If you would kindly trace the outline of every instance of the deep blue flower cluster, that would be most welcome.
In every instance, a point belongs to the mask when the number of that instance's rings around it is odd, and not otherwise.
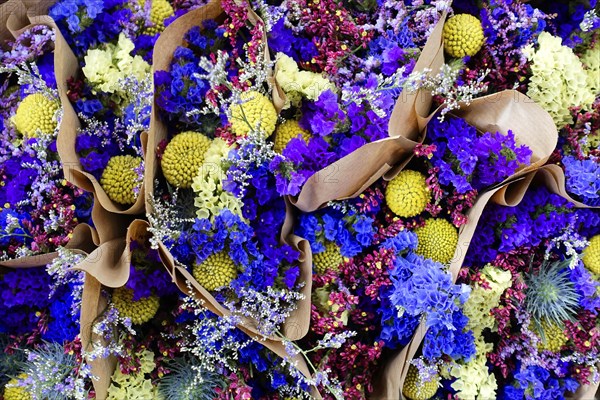
[[[85,54],[87,50],[103,43],[111,42],[123,31],[124,25],[133,20],[133,11],[127,6],[128,0],[62,0],[53,5],[48,12],[57,24],[61,32],[76,55],[81,56]]]
[[[592,159],[579,160],[572,156],[565,156],[562,160],[565,169],[566,187],[569,192],[573,194],[584,203],[591,206],[596,206],[600,205],[600,160],[591,158]]]
[[[429,143],[434,144],[437,148],[430,161],[432,165],[439,168],[439,181],[441,185],[454,189],[461,195],[474,189],[479,191],[494,184],[498,183],[514,173],[520,165],[529,163],[532,152],[526,145],[517,146],[514,135],[509,129],[507,134],[485,132],[480,136],[476,129],[461,118],[450,117],[441,123],[437,118],[432,119],[428,126],[427,133]]]
[[[275,53],[280,52],[285,54],[294,59],[297,63],[308,62],[314,57],[318,55],[317,49],[314,43],[310,40],[304,37],[297,35],[295,35],[293,31],[285,26],[284,22],[285,18],[280,18],[273,26],[268,35],[268,47]]]
[[[294,264],[300,253],[287,244],[281,243],[280,235],[286,216],[286,204],[284,199],[277,190],[277,179],[266,160],[262,162],[255,161],[243,167],[239,164],[233,163],[228,170],[228,177],[224,184],[225,189],[237,195],[242,195],[242,215],[249,221],[249,225],[263,258],[260,263],[251,263],[239,279],[242,284],[252,282],[261,290],[265,290],[283,272],[286,285],[291,288],[299,275],[299,269]],[[254,149],[254,145],[249,144],[230,152],[230,160],[251,159]],[[239,173],[243,173],[250,177],[248,181],[249,185],[243,188],[236,182],[231,177]],[[282,265],[288,265],[282,270]]]
[[[130,268],[130,274],[129,279],[126,284],[126,287],[133,290],[133,301],[137,301],[141,298],[145,298],[155,294],[161,298],[169,295],[176,294],[178,291],[176,286],[172,284],[171,279],[166,270],[163,266],[157,250],[152,249],[148,249],[137,241],[132,241],[130,245],[132,257]]]
[[[313,254],[319,253],[325,251],[325,245],[326,241],[334,242],[339,246],[342,256],[347,257],[351,257],[355,256],[371,245],[374,239],[375,230],[373,226],[373,218],[351,211],[344,213],[339,210],[328,208],[310,213],[304,213],[299,216],[299,222],[296,229],[296,234],[307,239],[310,243]]]
[[[563,229],[570,225],[575,226],[576,217],[572,204],[562,197],[551,193],[545,187],[541,186],[528,191],[519,205],[515,207],[507,207],[491,204],[484,210],[473,238],[465,261],[466,265],[482,265],[493,260],[499,252],[508,252],[522,246],[538,246],[545,239],[558,236]]]
[[[549,22],[549,26],[547,30],[563,39],[563,44],[573,48],[584,40],[577,34],[581,32],[579,28],[584,18],[586,11],[597,8],[597,0],[591,0],[588,2],[545,2],[539,5],[544,12],[555,15]],[[597,29],[600,20],[596,20],[596,25],[591,29]]]
[[[443,265],[415,254],[418,242],[416,235],[408,231],[402,231],[395,237],[384,242],[382,246],[397,252],[394,268],[389,272],[393,285],[386,288],[382,296],[386,300],[380,309],[382,317],[382,328],[381,339],[386,341],[386,345],[393,348],[407,343],[412,336],[421,316],[426,314],[426,325],[428,329],[423,346],[423,354],[430,361],[447,355],[456,360],[469,360],[475,353],[474,338],[471,331],[464,332],[469,319],[463,313],[460,306],[467,300],[470,292],[466,286],[453,284],[451,274],[445,271]],[[402,316],[398,318],[400,311]]]
[[[47,322],[47,329],[41,331],[43,340],[61,343],[68,340],[72,340],[79,332],[79,326],[78,315],[72,315],[75,300],[73,296],[74,283],[58,286],[50,297],[50,290],[54,286],[51,276],[47,274],[44,267],[31,268],[11,269],[5,272],[0,282],[0,299],[3,305],[0,309],[0,332],[14,335],[32,332],[38,328],[43,328],[40,324],[43,317]]]
[[[544,368],[537,366],[529,366],[516,373],[513,385],[507,385],[503,387],[503,391],[499,394],[499,398],[505,400],[520,400],[524,399],[529,400],[537,399],[548,400],[565,400],[565,392],[575,392],[580,385],[575,379],[569,378],[558,378]]]
[[[51,283],[51,277],[45,272],[43,268],[25,268],[23,269],[12,269],[7,271],[0,282],[0,298],[3,305],[0,309],[0,332],[4,332],[14,334],[18,334],[31,331],[36,328],[39,318],[36,313],[46,308],[50,303],[48,296],[49,290]]]
[[[513,21],[515,17],[515,11],[521,8],[521,4],[504,1],[490,0],[489,7],[484,7],[479,11],[486,41],[490,46],[507,43],[510,43],[513,48],[517,49],[522,47],[529,43],[533,37],[543,31],[546,26],[546,21],[541,18],[534,18],[534,8],[528,4],[523,4],[524,14],[519,15],[520,24],[513,24],[512,29],[503,31],[508,36],[504,37],[498,37],[498,21]],[[527,19],[532,19],[536,21],[532,26],[526,23]]]
[[[203,114],[188,115],[190,111],[202,109],[205,105],[205,97],[210,88],[210,82],[198,76],[208,72],[199,66],[200,57],[209,57],[216,49],[222,48],[228,43],[223,36],[224,30],[218,27],[214,20],[205,20],[203,24],[203,29],[196,27],[189,30],[184,37],[187,47],[180,46],[175,50],[169,71],[156,71],[154,76],[156,88],[156,103],[164,111],[163,115],[170,121],[180,124],[187,128],[200,130],[209,136],[221,122],[220,118]]]
[[[406,24],[400,26],[397,32],[389,30],[382,35],[375,38],[369,42],[369,55],[374,57],[377,60],[381,60],[381,71],[384,75],[389,76],[393,74],[400,68],[405,66],[409,74],[415,64],[410,62],[412,58],[412,53],[405,50],[407,49],[416,48],[414,33]]]

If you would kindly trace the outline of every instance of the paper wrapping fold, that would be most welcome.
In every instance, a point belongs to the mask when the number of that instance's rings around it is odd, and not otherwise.
[[[528,189],[533,185],[544,185],[552,192],[572,201],[565,189],[565,177],[561,167],[551,164],[542,166],[487,192],[480,195],[474,205],[467,213],[469,222],[460,229],[457,249],[449,269],[455,282],[482,214],[485,208],[489,202],[511,207],[517,206],[522,200]],[[411,341],[403,350],[391,358],[384,368],[380,381],[372,398],[377,399],[397,399],[401,397],[401,391],[408,371],[409,363],[417,353],[427,330],[423,322],[421,323]],[[581,400],[591,398],[597,389],[597,385],[592,385],[577,392],[572,398]],[[575,206],[579,208],[599,208],[597,207],[590,207],[574,201]]]
[[[92,174],[85,172],[81,164],[79,156],[75,150],[75,146],[78,130],[81,126],[79,119],[67,95],[68,91],[67,80],[72,77],[78,77],[80,73],[79,62],[59,30],[55,28],[56,36],[54,66],[58,90],[63,109],[63,116],[57,142],[57,147],[63,166],[64,175],[67,180],[80,188],[93,193],[96,202],[107,211],[115,214],[136,215],[144,212],[144,190],[143,183],[135,203],[129,207],[116,203],[110,199],[98,181]],[[142,133],[141,138],[143,151],[146,143],[146,134]]]

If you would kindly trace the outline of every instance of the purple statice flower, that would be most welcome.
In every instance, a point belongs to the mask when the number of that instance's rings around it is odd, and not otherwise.
[[[572,156],[565,156],[562,160],[565,169],[566,187],[568,191],[576,196],[586,204],[593,206],[600,205],[600,158],[592,157],[588,159],[580,160]]]
[[[516,172],[520,166],[529,163],[532,151],[524,145],[517,146],[513,132],[509,130],[507,134],[487,132],[479,135],[476,129],[461,118],[451,117],[442,122],[437,119],[432,119],[427,128],[428,141],[437,147],[430,161],[433,167],[439,168],[439,183],[450,191],[454,188],[459,194],[464,194],[474,189],[479,191],[500,182]]]
[[[600,296],[598,296],[597,291],[600,284],[590,273],[584,266],[581,260],[570,272],[570,280],[574,283],[575,289],[579,295],[581,300],[580,301],[581,306],[595,315],[600,307]]]
[[[302,117],[300,120],[300,125],[309,129],[313,134],[321,136],[327,136],[333,133],[336,126],[345,122],[345,116],[338,102],[338,96],[330,90],[322,92],[316,102],[304,102],[302,108]]]

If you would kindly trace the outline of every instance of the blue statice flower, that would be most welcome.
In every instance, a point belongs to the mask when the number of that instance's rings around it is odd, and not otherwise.
[[[584,267],[583,263],[579,261],[574,268],[570,270],[570,279],[573,283],[576,291],[580,298],[579,302],[581,307],[589,311],[595,315],[600,307],[600,298],[598,290],[600,284],[591,274],[588,269]]]
[[[73,316],[72,311],[77,300],[73,297],[73,284],[61,286],[53,295],[49,304],[49,317],[48,328],[42,335],[43,339],[50,342],[63,343],[67,341],[72,341],[79,333],[80,328],[79,323],[79,313]]]
[[[338,100],[338,96],[330,90],[325,90],[319,97],[316,102],[308,101],[303,102],[302,107],[302,117],[300,120],[300,125],[309,129],[313,134],[321,136],[327,136],[333,133],[337,126],[344,123],[346,118],[344,113],[340,107]]]
[[[353,257],[371,245],[374,239],[375,231],[372,218],[354,211],[344,212],[332,208],[329,208],[311,213],[302,214],[299,218],[299,222],[295,233],[308,240],[311,245],[311,248],[314,254],[325,251],[325,245],[326,241],[334,242],[339,246],[342,256],[347,257]]]
[[[502,391],[499,395],[499,398],[505,400],[520,400],[524,399],[529,400],[537,399],[552,400],[565,399],[565,391],[574,392],[579,387],[579,383],[575,379],[569,378],[557,378],[549,371],[539,366],[528,366],[525,368],[521,368],[519,372],[514,375],[513,383],[504,386]]]
[[[50,303],[49,294],[52,283],[51,278],[44,270],[44,268],[26,268],[22,269],[12,269],[7,271],[0,280],[0,300],[3,306],[0,309],[0,332],[4,333],[19,334],[32,331],[37,325],[39,321],[39,317],[36,313],[45,309]]]
[[[466,193],[474,189],[479,191],[500,182],[514,173],[520,165],[529,163],[532,151],[524,145],[517,146],[514,135],[510,129],[507,134],[486,132],[480,136],[476,129],[467,123],[464,119],[452,117],[442,122],[437,119],[432,119],[428,126],[427,131],[429,142],[437,147],[430,161],[433,166],[439,168],[439,181],[441,185],[455,189],[460,194]]]
[[[566,187],[569,192],[575,195],[584,203],[588,205],[595,206],[600,205],[600,159],[590,158],[591,159],[579,160],[572,156],[565,156],[562,160],[565,169]]]
[[[133,11],[127,5],[127,0],[110,0],[106,1],[98,0],[62,0],[50,7],[48,13],[54,20],[73,51],[79,56],[85,54],[87,50],[100,44],[109,42],[117,37],[126,28],[132,32],[136,30],[133,20]]]
[[[176,286],[172,284],[171,279],[165,268],[163,266],[157,250],[147,248],[136,241],[132,241],[130,245],[132,253],[132,258],[130,266],[130,275],[125,287],[133,290],[133,301],[137,301],[142,298],[146,298],[152,295],[156,295],[162,297],[176,294],[178,291]]]
[[[294,59],[297,63],[308,62],[314,57],[318,55],[318,50],[314,43],[310,40],[304,37],[297,35],[290,29],[285,26],[285,18],[280,18],[268,33],[268,46],[274,53],[281,52]]]
[[[446,355],[456,360],[462,359],[468,360],[475,354],[474,337],[471,331],[465,331],[468,319],[463,313],[460,307],[467,299],[470,293],[467,286],[453,284],[451,274],[445,271],[443,265],[415,254],[418,243],[417,237],[413,232],[403,231],[396,236],[382,243],[382,248],[393,249],[396,253],[394,268],[389,272],[393,285],[386,288],[382,294],[382,303],[379,312],[382,317],[382,330],[379,338],[385,341],[386,346],[393,348],[408,343],[420,321],[424,315],[428,331],[425,337],[423,355],[431,361]]]
[[[506,207],[490,203],[485,209],[478,224],[465,260],[466,265],[482,265],[493,260],[499,252],[507,252],[523,246],[538,246],[546,239],[559,236],[569,226],[578,227],[577,217],[572,204],[561,196],[551,193],[543,185],[530,189],[517,207]]]

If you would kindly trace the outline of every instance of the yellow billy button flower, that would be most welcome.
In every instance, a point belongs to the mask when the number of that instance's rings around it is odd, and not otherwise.
[[[204,288],[210,291],[216,290],[218,288],[227,285],[236,278],[238,274],[238,270],[234,262],[225,250],[210,256],[203,262],[199,264],[195,264],[193,268],[193,276]]]
[[[426,182],[425,176],[417,171],[407,170],[403,170],[394,178],[390,181],[386,189],[385,196],[386,201],[389,207],[397,216],[405,218],[413,217],[424,211],[426,206],[431,199],[431,194]]]
[[[245,136],[258,125],[258,129],[262,131],[265,137],[269,136],[274,132],[277,119],[277,113],[271,101],[264,95],[257,91],[249,91],[241,94],[240,99],[240,104],[233,104],[231,107],[231,123],[232,131],[238,136]]]
[[[438,390],[439,382],[439,376],[437,375],[428,382],[421,382],[419,377],[418,370],[414,365],[410,365],[402,391],[403,395],[410,400],[427,400],[432,398]]]
[[[5,387],[4,394],[3,396],[4,400],[29,400],[33,398],[24,386],[18,386],[19,380],[23,380],[27,378],[27,374],[22,373],[18,377],[18,379],[12,378]]]
[[[187,131],[174,136],[165,149],[161,162],[162,169],[166,180],[171,184],[177,187],[184,188],[190,188],[194,178],[198,175],[200,167],[204,161],[205,154],[211,143],[211,139],[200,133]]]
[[[600,235],[596,235],[590,239],[590,244],[584,251],[582,260],[585,266],[588,270],[597,275],[600,275]]]
[[[143,28],[143,33],[153,36],[157,33],[162,32],[165,28],[164,24],[164,20],[173,15],[174,11],[170,3],[166,0],[151,0],[150,19],[151,23],[152,21],[152,26]],[[145,0],[140,0],[140,4],[143,8],[145,4]]]
[[[136,171],[140,166],[143,158],[126,155],[112,157],[109,161],[101,177],[100,183],[110,199],[119,204],[128,205],[135,203],[137,196],[134,189],[139,183],[140,177]]]
[[[548,350],[554,353],[559,352],[563,346],[567,343],[568,339],[564,333],[562,328],[555,323],[552,323],[542,319],[541,326],[543,332],[542,341],[538,343],[538,350]]]
[[[331,241],[326,241],[325,246],[325,250],[319,253],[313,254],[313,262],[315,271],[319,274],[323,274],[330,270],[338,271],[340,264],[345,261],[341,254],[339,246],[335,242]]]
[[[27,96],[19,105],[13,120],[15,124],[17,131],[26,137],[35,137],[40,133],[49,135],[53,133],[57,126],[57,122],[54,117],[59,108],[59,103],[49,99],[40,93],[36,93]]]
[[[298,121],[294,120],[287,120],[278,127],[275,133],[274,144],[274,150],[278,153],[282,153],[283,150],[291,140],[301,135],[301,138],[306,142],[308,142],[311,136],[309,132],[305,130],[300,127]]]
[[[457,14],[449,19],[444,25],[443,30],[444,49],[450,56],[458,58],[475,55],[482,47],[484,40],[484,36],[481,22],[474,16],[467,14]]]
[[[147,322],[155,315],[159,308],[159,296],[154,295],[134,301],[133,298],[133,290],[125,287],[115,289],[113,292],[112,299],[113,304],[118,311],[120,316],[130,318],[133,324],[141,324]]]
[[[418,238],[418,246],[416,252],[426,258],[429,258],[435,261],[446,264],[451,260],[454,255],[458,240],[458,234],[456,228],[450,223],[444,219],[438,218],[435,219],[431,218],[426,220],[425,225],[414,230]]]

